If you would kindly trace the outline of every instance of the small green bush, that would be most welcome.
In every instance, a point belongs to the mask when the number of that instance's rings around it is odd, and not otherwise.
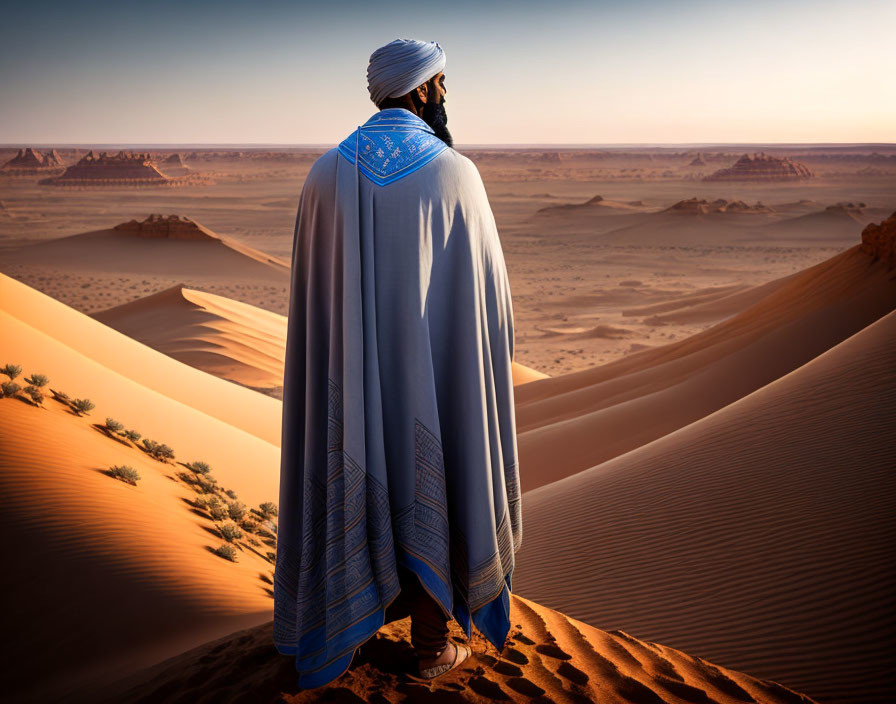
[[[237,553],[236,549],[232,546],[227,544],[223,544],[214,550],[215,554],[221,557],[229,560],[235,562],[237,561]]]
[[[105,424],[106,428],[116,433],[121,433],[124,428],[123,424],[112,418],[106,418]]]
[[[134,430],[127,430],[123,432],[123,436],[135,443],[140,439],[141,435],[140,433]]]
[[[26,377],[25,380],[28,384],[40,388],[47,385],[50,379],[45,375],[41,374],[32,374],[31,377]]]
[[[132,467],[125,465],[117,465],[110,467],[110,472],[114,477],[131,484],[135,486],[140,478],[139,473]]]
[[[220,521],[225,520],[228,516],[227,508],[220,504],[215,504],[208,507],[209,514],[211,515],[212,519],[216,521]]]
[[[11,380],[15,379],[22,371],[21,365],[7,364],[2,368],[0,368],[0,373],[5,374]]]
[[[19,385],[12,381],[4,381],[0,386],[0,391],[2,391],[2,397],[11,397],[18,393],[20,389]]]
[[[233,490],[228,488],[225,492],[226,495],[232,499],[236,499],[237,497],[237,493]]]
[[[71,403],[70,397],[64,392],[50,389],[55,399],[67,404]]]
[[[246,515],[246,505],[239,501],[235,501],[228,504],[228,512],[230,516],[233,520],[238,520],[242,518]]]
[[[89,413],[89,411],[95,408],[95,404],[88,399],[82,399],[74,399],[71,403],[72,407],[78,415]]]
[[[218,529],[222,537],[229,542],[233,542],[243,537],[243,533],[239,526],[233,523],[226,524],[222,524]]]
[[[267,518],[278,515],[278,510],[277,505],[273,502],[268,502],[260,503],[259,509],[263,516]]]
[[[211,469],[208,463],[201,461],[197,461],[187,464],[188,468],[194,472],[198,474],[206,474],[210,473]]]

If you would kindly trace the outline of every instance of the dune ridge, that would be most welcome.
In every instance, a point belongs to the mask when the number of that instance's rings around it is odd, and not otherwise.
[[[621,628],[760,677],[774,679],[824,702],[891,702],[895,691],[888,673],[890,635],[896,625],[888,599],[894,587],[892,518],[896,503],[892,458],[896,455],[893,421],[896,399],[896,311],[892,311],[809,362],[715,412],[625,454],[524,494],[526,531],[514,578],[518,593],[603,629]]]
[[[883,261],[875,261],[856,245],[797,274],[759,288],[772,292],[738,314],[684,340],[637,352],[609,364],[528,384],[516,392],[517,425],[524,491],[533,489],[603,462],[660,437],[716,411],[793,370],[896,308],[896,281]]]
[[[623,631],[604,632],[513,593],[510,602],[512,628],[504,652],[498,653],[474,630],[473,656],[456,670],[429,683],[406,673],[413,668],[413,655],[409,645],[409,618],[387,624],[361,648],[346,673],[324,688],[296,691],[293,659],[279,655],[272,647],[272,623],[252,628],[206,644],[136,674],[111,687],[103,700],[134,704],[172,701],[184,695],[240,702],[304,702],[336,701],[351,704],[416,701],[463,702],[511,701],[604,702],[615,704],[710,702],[752,702],[812,704],[812,700],[776,682],[756,679],[656,643],[642,641]],[[452,623],[452,637],[463,642],[459,627]]]

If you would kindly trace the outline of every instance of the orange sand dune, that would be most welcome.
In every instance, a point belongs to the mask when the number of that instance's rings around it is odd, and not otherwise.
[[[175,359],[224,379],[269,392],[282,387],[286,336],[286,317],[236,300],[186,287],[181,284],[155,294],[93,314],[93,318]]]
[[[33,243],[27,243],[5,249],[3,255],[5,264],[78,269],[115,274],[163,275],[167,277],[206,277],[217,280],[261,280],[282,285],[289,277],[289,263],[273,257],[231,238],[217,234],[194,221],[181,220],[190,223],[192,232],[147,234],[138,230],[136,221],[109,228]]]
[[[896,546],[892,523],[896,501],[896,435],[896,311],[892,311],[819,356],[718,411],[642,447],[524,495],[525,534],[513,584],[520,594],[604,629],[618,628],[798,689],[824,702],[893,702],[896,692],[889,668],[895,619],[891,599],[895,585],[892,559]],[[857,320],[871,300],[858,294],[848,301]],[[829,299],[823,315],[836,327],[843,312]],[[790,324],[805,336],[818,334],[798,320]],[[853,251],[836,259],[854,263]],[[831,290],[844,281],[827,279]],[[873,268],[864,268],[866,278],[874,279]]]
[[[235,300],[186,287],[182,283],[169,289],[92,315],[97,320],[173,358],[214,375],[281,398],[287,324],[287,317]],[[517,385],[544,378],[546,374],[513,362],[513,383]],[[270,438],[279,444],[280,438]]]
[[[141,430],[160,412],[181,423],[194,440],[186,453],[175,440],[174,448],[185,461],[210,458],[215,477],[248,505],[278,498],[277,453],[249,435],[109,371],[78,383],[56,369],[72,369],[75,352],[25,328],[13,328],[3,319],[4,359],[21,362],[27,375],[32,368],[23,343],[35,344],[57,359],[37,367],[51,378],[51,386],[72,392],[100,384],[114,395],[81,418],[50,397],[40,409],[15,398],[0,398],[0,488],[4,501],[0,516],[6,556],[4,638],[15,647],[6,649],[4,691],[11,701],[60,701],[67,688],[90,681],[102,683],[208,640],[271,619],[270,576],[274,567],[263,555],[274,548],[263,543],[241,549],[236,564],[209,552],[224,542],[214,531],[214,523],[187,502],[198,494],[174,476],[184,466],[160,463],[130,444],[110,438],[92,426],[109,415],[123,417],[118,411],[135,394],[143,404],[127,414]],[[135,468],[141,477],[135,487],[108,476],[103,471],[121,463]],[[16,352],[9,354],[7,332],[16,340]]]
[[[388,624],[359,650],[347,672],[325,687],[304,691],[296,689],[293,658],[280,656],[272,646],[272,623],[242,631],[209,643],[132,676],[106,690],[103,701],[152,704],[173,701],[185,695],[212,701],[280,702],[298,703],[327,701],[351,704],[419,701],[446,702],[598,702],[616,704],[714,702],[736,703],[751,702],[811,704],[812,700],[773,681],[762,680],[715,665],[666,646],[637,639],[625,631],[604,632],[517,595],[511,595],[511,639],[500,655],[474,630],[472,657],[457,670],[429,682],[406,674],[414,665],[414,656],[409,644],[409,618]],[[452,623],[452,633],[457,641],[464,642],[460,629]]]
[[[157,435],[174,448],[206,448],[200,437],[195,443],[188,419],[198,417],[219,421],[218,428],[233,426],[243,433],[255,436],[244,441],[235,438],[232,447],[217,446],[221,460],[231,457],[250,460],[249,465],[267,466],[280,455],[282,405],[276,400],[195,370],[128,337],[82,313],[8,276],[0,274],[0,354],[0,363],[22,363],[26,373],[39,372],[49,375],[51,387],[62,389],[72,396],[88,396],[104,411],[125,423],[141,424],[143,434]],[[168,397],[170,409],[154,402],[158,396]],[[123,392],[122,382],[134,382]]]
[[[638,352],[606,365],[521,386],[516,392],[517,424],[524,491],[535,488],[593,466],[643,445],[716,411],[793,370],[896,308],[896,281],[884,262],[874,262],[856,246],[771,286],[772,293],[739,314],[684,340]]]

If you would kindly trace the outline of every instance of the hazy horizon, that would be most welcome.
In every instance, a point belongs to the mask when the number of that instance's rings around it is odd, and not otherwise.
[[[445,50],[448,123],[458,145],[568,144],[572,145],[832,143],[896,143],[896,97],[888,89],[896,59],[896,45],[888,35],[896,22],[896,3],[873,0],[858,2],[801,0],[718,3],[690,0],[672,4],[648,0],[629,2],[558,0],[549,6],[531,1],[482,3],[460,0],[452,5],[395,0],[375,5],[353,1],[319,4],[266,0],[248,6],[231,0],[139,3],[99,0],[88,5],[38,1],[6,8],[8,31],[0,48],[0,73],[6,93],[0,109],[0,142],[18,144],[207,144],[324,145],[338,142],[376,111],[366,92],[366,66],[371,51],[400,35],[439,41]]]

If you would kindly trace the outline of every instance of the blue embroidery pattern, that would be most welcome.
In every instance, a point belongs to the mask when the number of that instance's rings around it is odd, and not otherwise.
[[[390,508],[387,487],[363,470],[343,449],[343,420],[342,395],[338,385],[329,378],[328,389],[327,475],[325,484],[313,472],[305,473],[303,503],[303,542],[300,559],[295,550],[279,543],[275,576],[278,609],[274,621],[274,639],[280,653],[297,653],[296,669],[309,674],[300,679],[300,685],[309,687],[337,676],[329,670],[348,657],[382,625],[382,609],[399,593],[400,585],[395,567]]]
[[[401,108],[389,108],[376,113],[361,127],[357,139],[359,146],[358,166],[360,171],[375,184],[382,186],[398,180],[424,166],[449,147],[435,135],[431,127],[423,120],[409,111]],[[338,145],[338,152],[351,163],[355,163],[356,134],[353,133]]]

